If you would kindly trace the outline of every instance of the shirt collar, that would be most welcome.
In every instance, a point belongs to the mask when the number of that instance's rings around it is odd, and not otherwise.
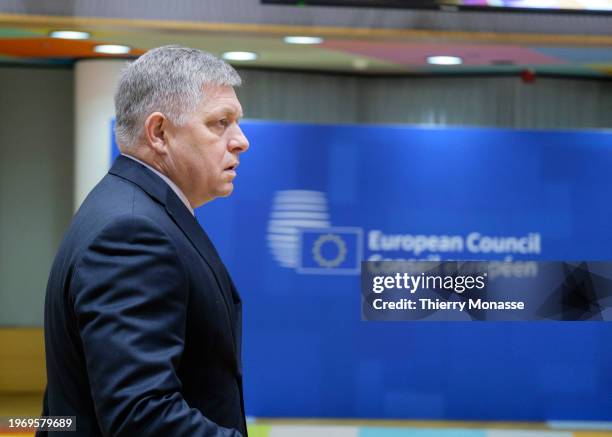
[[[146,163],[130,155],[122,153],[122,155],[135,161],[141,164],[153,172],[166,182],[192,214],[194,216],[194,211],[189,202],[187,198],[177,185],[171,181],[168,177]]]

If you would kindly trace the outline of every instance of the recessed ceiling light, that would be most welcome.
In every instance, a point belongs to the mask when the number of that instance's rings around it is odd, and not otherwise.
[[[107,54],[128,54],[132,49],[128,46],[123,45],[105,44],[107,45],[96,45],[94,48],[94,52],[98,53]]]
[[[369,61],[366,59],[361,58],[357,58],[352,61],[352,63],[353,67],[358,70],[365,70],[367,69],[369,65]]]
[[[454,56],[447,56],[431,56],[427,57],[427,63],[434,65],[459,65],[463,63],[462,58]]]
[[[287,36],[284,38],[284,42],[290,44],[301,44],[305,45],[320,44],[323,42],[323,38],[319,37],[305,36]]]
[[[229,51],[231,52],[226,52],[222,54],[222,58],[226,60],[233,61],[251,61],[257,59],[258,57],[257,53],[252,52],[240,51]]]
[[[53,38],[63,39],[76,40],[84,40],[90,38],[91,34],[87,32],[82,31],[66,30],[57,30],[49,33],[49,36]]]

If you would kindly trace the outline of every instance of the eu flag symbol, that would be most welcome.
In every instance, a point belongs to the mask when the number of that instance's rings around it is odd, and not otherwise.
[[[330,227],[328,228],[304,228],[299,230],[300,236],[300,261],[297,269],[298,273],[317,274],[359,274],[363,253],[363,232],[361,228],[347,227]]]

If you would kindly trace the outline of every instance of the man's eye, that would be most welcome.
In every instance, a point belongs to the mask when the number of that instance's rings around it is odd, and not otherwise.
[[[226,119],[222,119],[218,121],[219,125],[225,128],[229,126],[229,121]]]

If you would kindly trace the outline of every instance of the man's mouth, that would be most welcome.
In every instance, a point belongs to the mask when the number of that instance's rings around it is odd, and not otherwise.
[[[234,162],[236,163],[233,163],[224,169],[226,171],[235,171],[239,164],[239,162]]]

